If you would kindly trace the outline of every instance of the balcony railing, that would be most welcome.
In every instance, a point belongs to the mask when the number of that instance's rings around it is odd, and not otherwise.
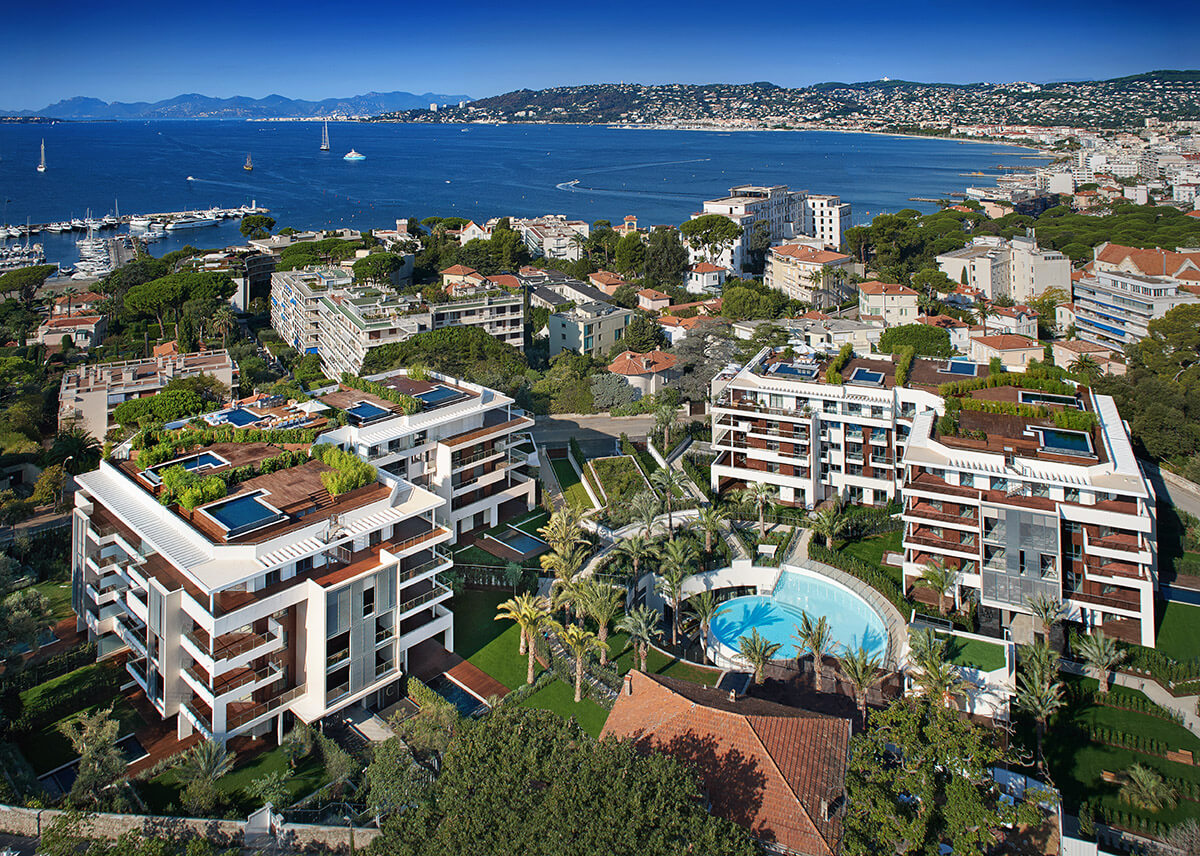
[[[417,608],[425,604],[451,593],[451,589],[439,583],[435,583],[431,590],[399,605],[398,614],[402,614]]]
[[[398,575],[398,582],[403,583],[413,579],[436,568],[453,560],[450,555],[434,548],[433,552],[434,556],[430,559],[410,568],[405,568],[400,571]]]
[[[185,632],[184,636],[194,643],[200,651],[209,655],[216,661],[228,660],[271,642],[278,641],[281,629],[275,620],[269,620],[268,630],[264,632],[234,632],[225,634],[217,639],[210,650],[210,637],[202,629],[194,628]]]
[[[474,463],[494,457],[502,456],[506,451],[508,447],[502,445],[487,449],[483,449],[470,453],[459,456],[459,455],[452,456],[451,469],[456,470]]]
[[[206,736],[211,737],[213,733],[212,726],[212,718],[211,711],[200,699],[190,698],[183,701],[182,706],[190,713],[193,720],[197,722],[202,731]]]
[[[302,695],[305,689],[304,684],[287,690],[276,696],[247,708],[238,710],[227,717],[227,729],[232,729],[272,712]]]

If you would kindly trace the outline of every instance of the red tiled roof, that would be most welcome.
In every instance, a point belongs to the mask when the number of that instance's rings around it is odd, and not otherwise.
[[[1200,253],[1181,253],[1157,249],[1144,249],[1108,243],[1096,255],[1096,260],[1110,264],[1118,265],[1128,260],[1135,269],[1143,275],[1156,276],[1176,276],[1189,262],[1200,267]]]
[[[832,856],[840,851],[842,829],[839,812],[849,751],[849,721],[749,698],[732,701],[721,691],[662,676],[649,676],[633,669],[628,675],[627,691],[619,695],[600,735],[632,740],[640,748],[668,753],[693,766],[702,780],[714,814],[744,826],[758,839],[799,853]]]
[[[672,315],[663,315],[656,319],[659,325],[665,327],[679,327],[685,330],[690,330],[699,325],[702,321],[707,320],[708,316],[701,316],[699,315],[687,318],[682,318]]]
[[[714,298],[707,300],[697,301],[681,304],[673,304],[669,306],[669,310],[676,311],[693,307],[711,312],[720,312],[722,305],[722,298]]]
[[[801,244],[786,244],[781,246],[770,248],[773,254],[803,262],[819,264],[828,264],[848,260],[850,256],[832,251],[820,250]]]
[[[677,362],[677,358],[673,355],[657,350],[646,353],[639,353],[632,351],[626,351],[617,356],[608,367],[609,371],[615,374],[626,375],[636,375],[660,373],[673,368]]]
[[[967,328],[969,325],[950,316],[942,315],[931,316],[925,315],[917,317],[917,323],[937,327],[944,329],[959,328]]]
[[[106,296],[93,292],[84,292],[73,295],[60,297],[55,301],[56,305],[64,306],[71,305],[71,306],[84,305],[103,301]]]
[[[643,297],[649,300],[657,301],[662,300],[669,300],[670,296],[663,292],[649,288],[645,288],[638,291],[637,293],[639,297]]]
[[[43,326],[53,328],[83,327],[84,326],[92,327],[102,320],[103,316],[93,316],[73,315],[60,315],[49,319],[43,323]]]
[[[624,284],[623,277],[611,272],[602,270],[589,275],[589,279],[595,284],[608,285],[617,285]]]
[[[1028,337],[1015,334],[999,334],[974,337],[973,341],[996,350],[1017,350],[1041,347],[1038,342]]]
[[[464,276],[478,273],[475,269],[458,264],[456,264],[440,272],[444,276]]]
[[[899,284],[892,284],[875,281],[860,283],[859,288],[860,292],[870,295],[905,296],[917,296],[918,292],[913,289]]]
[[[515,276],[508,274],[500,274],[489,278],[491,282],[505,288],[514,289],[518,289],[522,286],[520,280]]]
[[[809,310],[801,315],[799,319],[810,320],[831,320],[832,316],[817,310]]]
[[[1186,212],[1185,216],[1188,216],[1200,218],[1200,210],[1195,210],[1188,212]]]
[[[700,262],[689,269],[695,273],[717,273],[726,270],[722,267],[708,262]]]

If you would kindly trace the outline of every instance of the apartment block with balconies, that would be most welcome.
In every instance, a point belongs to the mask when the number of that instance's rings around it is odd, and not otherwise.
[[[197,732],[218,740],[285,730],[292,716],[311,723],[358,701],[378,707],[395,701],[412,652],[424,643],[454,645],[449,589],[437,577],[453,563],[445,547],[453,533],[437,519],[445,500],[436,493],[379,469],[375,481],[333,496],[322,477],[330,468],[313,458],[277,469],[284,446],[263,442],[225,442],[180,452],[172,459],[142,468],[128,443],[95,471],[79,476],[73,524],[73,608],[103,657],[127,648],[127,672],[165,719],[175,718],[180,737]],[[200,477],[219,476],[230,483],[227,496],[187,509],[163,496],[163,471],[178,466]]]
[[[321,402],[346,412],[347,424],[323,435],[318,441],[337,444],[377,466],[437,494],[445,502],[437,511],[437,520],[458,535],[483,527],[490,527],[532,508],[536,502],[536,480],[528,466],[529,454],[518,449],[524,434],[532,428],[534,420],[509,397],[490,389],[434,373],[423,373],[419,379],[402,370],[370,377],[391,390],[421,401],[422,410],[406,416],[394,402],[347,387],[323,396]]]

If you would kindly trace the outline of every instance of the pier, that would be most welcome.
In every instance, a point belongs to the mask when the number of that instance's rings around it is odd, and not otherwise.
[[[269,208],[258,206],[254,203],[236,208],[216,208],[182,211],[114,216],[84,220],[78,218],[46,223],[0,225],[0,241],[6,236],[19,238],[45,231],[55,233],[92,230],[99,231],[108,230],[131,225],[132,221],[150,221],[153,227],[162,228],[180,219],[198,217],[220,220],[229,219],[239,219],[244,216],[269,213]]]

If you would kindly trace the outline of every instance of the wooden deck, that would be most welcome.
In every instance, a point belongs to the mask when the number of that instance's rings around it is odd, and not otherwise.
[[[508,694],[509,689],[486,673],[457,655],[448,651],[434,640],[427,640],[414,647],[409,653],[409,672],[423,682],[427,683],[442,675],[446,675],[469,690],[478,697],[485,700],[493,696],[502,697]]]

